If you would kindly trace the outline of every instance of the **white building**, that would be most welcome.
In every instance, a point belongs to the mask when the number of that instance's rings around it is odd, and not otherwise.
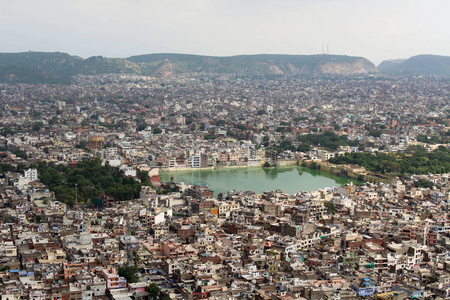
[[[31,168],[29,169],[24,171],[24,177],[30,180],[30,181],[34,181],[38,180],[38,174],[37,169],[31,169]]]

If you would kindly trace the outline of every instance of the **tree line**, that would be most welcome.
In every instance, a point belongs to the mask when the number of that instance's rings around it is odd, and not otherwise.
[[[353,164],[363,166],[366,170],[379,173],[404,174],[425,174],[429,173],[438,174],[446,173],[450,172],[450,152],[446,147],[442,146],[431,152],[427,152],[423,146],[413,145],[407,148],[406,152],[398,153],[384,153],[380,152],[370,153],[354,152],[332,158],[328,161],[331,163],[338,164]]]

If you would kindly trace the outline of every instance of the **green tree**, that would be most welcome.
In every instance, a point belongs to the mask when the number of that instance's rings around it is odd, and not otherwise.
[[[0,268],[0,272],[6,271],[10,269],[10,267],[6,265],[4,267]]]
[[[149,177],[149,172],[147,171],[138,171],[137,175],[143,185],[147,185],[150,184]]]
[[[303,143],[297,147],[297,151],[303,152],[307,152],[311,149],[311,145],[307,143]]]
[[[87,144],[89,143],[85,140],[81,140],[75,147],[81,149],[87,149]]]
[[[380,137],[382,133],[380,130],[370,130],[368,134],[373,137]]]
[[[333,125],[335,131],[339,131],[341,128],[341,126],[336,123],[334,124]]]
[[[39,132],[43,126],[44,125],[40,122],[37,122],[39,123],[35,123],[32,127],[32,130],[36,132]]]
[[[15,134],[15,131],[8,127],[5,127],[0,130],[0,135],[5,136],[3,137],[11,136]]]
[[[335,214],[336,212],[336,207],[335,203],[334,203],[330,201],[326,201],[324,204],[325,207],[329,213]]]
[[[142,123],[138,125],[137,130],[138,131],[142,131],[146,129],[148,125],[146,123]]]
[[[257,113],[257,115],[264,115],[268,113],[264,110],[258,110]]]
[[[280,148],[285,151],[286,150],[291,149],[292,145],[292,142],[289,140],[283,140],[280,144],[279,148],[280,146]],[[295,148],[294,149],[295,151]]]
[[[213,135],[205,135],[204,138],[204,140],[215,140],[217,137]]]
[[[153,129],[153,134],[157,135],[158,134],[162,133],[162,129],[158,128],[154,128],[156,129]]]
[[[154,300],[156,300],[160,293],[160,289],[158,285],[156,283],[152,283],[146,288],[146,292],[149,293],[149,297]]]
[[[431,183],[431,181],[424,178],[420,178],[419,180],[415,182],[415,186],[417,187],[432,188],[434,185],[432,181]]]
[[[139,270],[139,268],[135,266],[126,266],[122,268],[119,268],[118,273],[118,274],[126,279],[128,283],[134,283],[139,281],[139,279],[137,275],[136,274]]]
[[[431,275],[433,276],[429,276],[431,277],[429,278],[431,283],[434,283],[439,281],[439,276],[435,274]]]

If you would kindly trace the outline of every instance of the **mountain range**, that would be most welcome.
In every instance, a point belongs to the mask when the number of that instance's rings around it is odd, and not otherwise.
[[[83,74],[87,75],[111,73],[125,73],[156,76],[165,76],[175,74],[193,73],[218,74],[241,76],[305,75],[310,76],[340,75],[345,76],[374,74],[380,72],[392,74],[450,75],[450,57],[426,55],[415,56],[407,60],[386,61],[380,64],[378,68],[367,59],[360,57],[337,55],[281,55],[277,54],[243,55],[224,57],[167,53],[132,56],[127,58],[108,58],[101,56],[95,56],[84,59],[80,57],[58,52],[24,52],[22,53],[0,53],[0,82],[19,83],[69,83],[74,75]]]
[[[417,55],[405,60],[400,59],[398,60],[391,60],[383,61],[377,68],[382,72],[388,74],[403,74],[408,75],[412,74],[421,75],[435,75],[450,76],[450,56],[426,55]]]

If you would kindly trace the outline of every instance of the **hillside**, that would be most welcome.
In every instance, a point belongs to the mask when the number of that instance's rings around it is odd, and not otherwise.
[[[126,59],[140,65],[144,73],[163,74],[175,73],[198,72],[231,74],[243,76],[250,75],[296,75],[300,74],[317,76],[330,74],[341,75],[356,75],[374,73],[378,71],[373,64],[366,59],[357,57],[330,55],[245,55],[226,57],[218,57],[180,54],[149,54],[147,55],[133,56]]]
[[[0,53],[0,81],[13,83],[17,82],[32,83],[67,83],[71,81],[71,77],[78,74],[126,73],[140,73],[140,68],[135,64],[120,58],[106,58],[99,56],[92,57],[85,59],[64,53],[54,52],[50,53],[44,52],[25,52],[23,53]]]
[[[0,53],[0,81],[12,83],[20,82],[29,83],[67,83],[71,81],[72,76],[80,74],[127,73],[158,76],[165,76],[173,74],[194,73],[206,73],[225,74],[241,76],[292,75],[309,75],[313,76],[332,75],[361,75],[379,72],[374,65],[365,58],[333,55],[243,55],[227,57],[218,57],[181,54],[150,54],[130,57],[126,59],[120,58],[107,58],[100,56],[96,56],[85,59],[60,52],[26,52],[22,53]]]
[[[427,75],[439,75],[450,76],[450,56],[424,55],[417,55],[405,60],[398,63],[391,64],[384,62],[380,64],[379,68],[383,73],[394,74],[404,74]]]
[[[405,59],[396,59],[392,60],[387,60],[383,61],[377,66],[378,70],[384,73],[389,73],[393,72],[394,69],[401,64],[407,60]]]

